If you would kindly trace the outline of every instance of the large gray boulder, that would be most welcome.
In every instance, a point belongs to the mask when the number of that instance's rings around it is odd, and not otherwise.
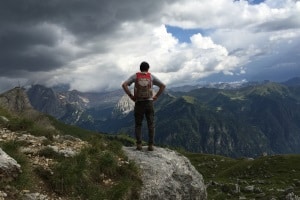
[[[193,167],[187,158],[174,151],[165,148],[155,147],[155,151],[147,151],[145,146],[142,151],[138,151],[133,147],[125,147],[123,148],[129,159],[134,161],[141,169],[143,186],[140,195],[140,200],[148,200],[152,199],[161,200],[203,200],[207,199],[206,189],[202,175]]]

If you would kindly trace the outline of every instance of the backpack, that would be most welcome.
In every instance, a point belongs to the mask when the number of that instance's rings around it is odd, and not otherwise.
[[[147,72],[148,73],[139,72],[137,73],[136,74],[136,78],[134,92],[134,96],[138,99],[147,99],[152,98],[153,95],[152,90],[152,86],[151,73]]]

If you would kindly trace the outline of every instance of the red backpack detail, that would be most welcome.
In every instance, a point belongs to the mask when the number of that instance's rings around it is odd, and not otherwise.
[[[136,73],[136,78],[134,92],[134,96],[138,99],[147,99],[152,98],[153,93],[152,92],[152,86],[151,73],[147,72],[145,73],[141,72],[137,72],[139,73]]]

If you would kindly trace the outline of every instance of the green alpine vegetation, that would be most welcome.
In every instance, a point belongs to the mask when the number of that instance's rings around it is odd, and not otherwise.
[[[286,195],[293,195],[300,197],[300,155],[285,155],[263,156],[253,159],[242,158],[236,159],[220,156],[208,154],[203,154],[184,152],[182,153],[188,157],[197,170],[203,175],[206,185],[207,185],[208,199],[220,200],[229,199],[286,199]]]
[[[167,102],[158,100],[157,105],[156,141],[161,144],[173,146],[185,149],[191,152],[217,154],[232,157],[258,157],[265,153],[270,155],[275,154],[285,154],[300,153],[300,99],[299,86],[290,87],[277,83],[267,82],[267,83],[229,90],[210,88],[201,88],[193,90],[189,92],[172,92],[173,100]]]
[[[21,165],[22,173],[10,183],[0,181],[0,191],[5,191],[8,199],[21,199],[19,191],[25,191],[38,192],[42,189],[52,195],[70,199],[136,199],[141,185],[141,181],[139,175],[139,170],[132,161],[129,162],[124,154],[121,141],[126,141],[130,144],[131,140],[120,136],[112,138],[102,134],[82,129],[77,127],[64,124],[51,117],[40,114],[27,116],[13,114],[0,106],[0,128],[7,128],[18,133],[29,133],[38,137],[46,137],[43,141],[44,145],[52,145],[54,137],[58,135],[64,136],[73,136],[81,139],[89,144],[85,147],[81,149],[79,153],[72,157],[65,157],[57,153],[51,148],[40,149],[37,156],[53,160],[51,165],[49,165],[49,169],[33,164],[25,153],[20,151],[21,147],[27,147],[28,143],[16,140],[0,140],[0,147]]]

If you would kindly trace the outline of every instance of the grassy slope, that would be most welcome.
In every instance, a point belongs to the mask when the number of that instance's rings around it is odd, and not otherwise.
[[[122,137],[108,138],[107,136],[94,132],[63,124],[53,118],[44,115],[34,116],[40,118],[48,118],[39,125],[37,118],[25,118],[21,115],[15,115],[0,107],[0,116],[4,116],[6,120],[0,119],[0,128],[6,127],[16,132],[25,131],[36,136],[45,136],[50,145],[54,135],[58,134],[75,136],[89,142],[90,146],[85,148],[77,155],[71,158],[66,158],[59,155],[55,152],[45,148],[40,154],[50,159],[54,159],[56,164],[50,167],[53,173],[49,173],[49,170],[33,165],[28,157],[18,149],[24,144],[14,141],[1,141],[0,146],[3,150],[16,160],[22,167],[22,172],[18,178],[8,184],[0,181],[0,191],[5,191],[10,199],[22,199],[18,191],[29,190],[32,192],[45,192],[66,198],[71,199],[133,199],[137,197],[141,184],[139,176],[139,171],[133,162],[128,162],[120,165],[120,160],[126,161],[127,159],[121,148],[123,147],[120,141],[127,139]],[[115,184],[109,185],[103,183],[104,180],[111,180]],[[52,127],[51,129],[44,127]],[[7,188],[14,188],[8,190]]]
[[[271,197],[282,198],[288,193],[292,192],[296,195],[300,196],[300,155],[287,155],[265,156],[254,159],[233,159],[215,155],[188,153],[182,153],[188,157],[196,168],[204,177],[205,182],[208,186],[208,195],[209,199],[235,199],[239,197],[254,198],[271,199]],[[250,192],[245,189],[248,186],[254,186],[254,190]],[[239,192],[236,192],[236,185],[240,186]]]

